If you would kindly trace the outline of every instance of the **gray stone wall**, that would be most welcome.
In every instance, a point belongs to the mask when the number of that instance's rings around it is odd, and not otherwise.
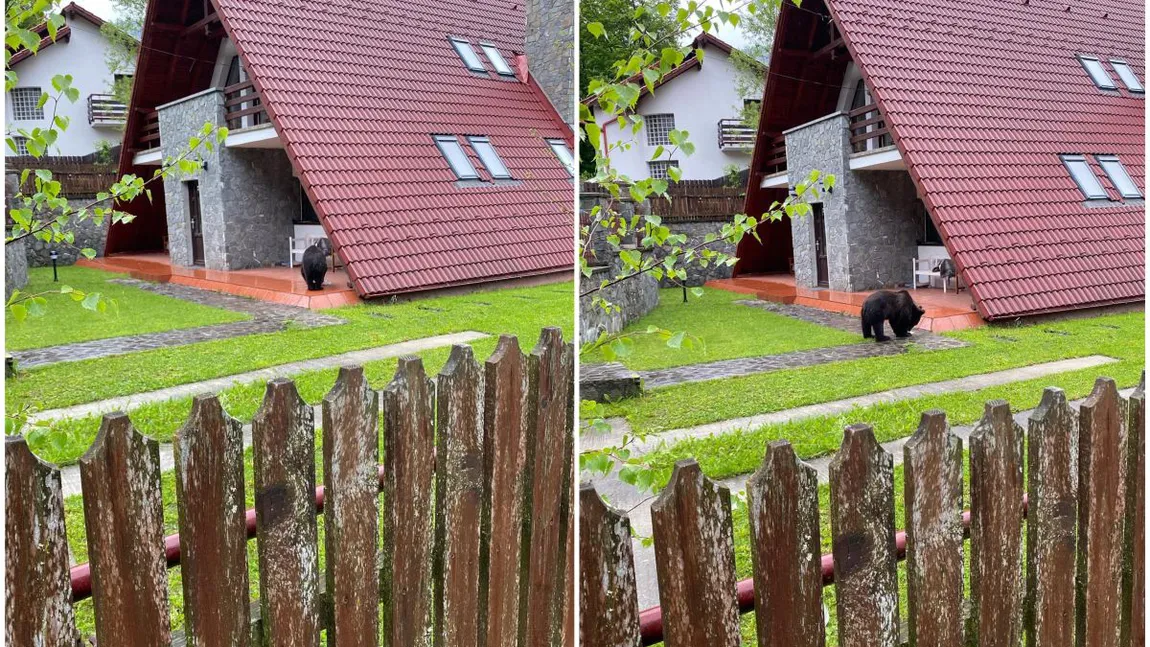
[[[5,299],[9,298],[14,290],[21,289],[28,283],[28,270],[27,255],[25,247],[25,238],[5,245]]]
[[[788,180],[791,186],[805,180],[813,168],[837,176],[834,190],[822,198],[827,247],[829,288],[842,291],[858,291],[892,286],[910,281],[910,262],[916,253],[917,226],[914,219],[916,193],[913,183],[905,170],[869,171],[850,171],[849,165],[850,152],[848,122],[846,115],[836,114],[787,134]],[[792,239],[794,252],[796,284],[805,287],[817,287],[814,222],[812,217],[802,217],[792,222]]]
[[[724,224],[730,223],[731,218],[724,219],[689,221],[664,221],[673,234],[685,234],[688,240],[683,244],[684,248],[694,246],[703,242],[707,234],[719,233]],[[696,262],[686,267],[688,277],[685,283],[690,287],[701,286],[709,280],[731,278],[733,266],[712,264],[707,267],[702,267]],[[734,256],[737,250],[737,245],[721,240],[708,245],[708,249]],[[680,283],[664,278],[660,283],[660,287],[676,287]]]
[[[602,295],[604,299],[619,307],[618,311],[605,312],[602,307],[592,304],[592,296],[580,297],[579,338],[581,344],[593,342],[603,330],[612,333],[621,331],[624,327],[648,313],[658,304],[659,297],[658,284],[653,277],[645,274],[624,281],[605,289]],[[618,265],[597,267],[590,278],[580,277],[580,292],[599,285],[603,281],[617,275]]]
[[[567,124],[574,124],[573,53],[574,40],[573,23],[573,5],[571,0],[527,0],[526,15],[525,53],[527,57],[529,71]]]
[[[51,266],[50,252],[54,250],[58,253],[57,264],[61,266],[74,264],[80,256],[80,250],[86,248],[94,249],[98,256],[102,256],[107,235],[109,223],[107,219],[99,224],[89,217],[82,221],[73,221],[66,229],[74,234],[74,243],[70,245],[65,243],[51,243],[32,238],[25,239],[26,265],[32,267]],[[8,172],[5,176],[6,196],[13,196],[18,192],[19,174]],[[69,206],[74,209],[85,207],[92,202],[92,198],[68,199]]]
[[[193,180],[198,182],[203,233],[205,267],[218,270],[233,270],[272,265],[287,262],[287,239],[293,234],[292,219],[299,211],[299,198],[289,161],[284,151],[279,149],[246,149],[217,147],[213,152],[204,151],[200,158],[206,165],[193,174],[164,181],[170,256],[174,265],[193,266],[188,183]],[[222,123],[224,111],[222,92],[214,88],[159,109],[161,139],[167,146],[179,146],[201,130],[205,122]]]

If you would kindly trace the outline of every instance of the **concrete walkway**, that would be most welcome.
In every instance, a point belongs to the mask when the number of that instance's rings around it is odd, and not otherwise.
[[[645,441],[633,443],[630,447],[633,455],[647,453],[665,443],[669,445],[685,439],[705,437],[809,418],[846,413],[855,408],[953,392],[966,392],[1044,377],[1049,375],[1106,365],[1119,361],[1099,354],[1084,357],[1044,363],[950,380],[910,386],[871,394],[765,414],[711,423],[689,428],[672,430],[649,436]],[[581,438],[581,450],[592,450],[617,445],[622,442],[622,435],[632,433],[625,419],[609,419],[612,432]]]
[[[284,364],[234,375],[137,394],[62,408],[38,412],[29,417],[29,422],[40,423],[63,419],[85,417],[117,411],[127,412],[144,404],[189,397],[206,392],[216,392],[235,386],[295,375],[302,373],[393,358],[428,350],[483,339],[487,334],[473,331],[455,333],[417,339],[395,344]]]
[[[614,475],[604,478],[584,479],[594,484],[599,494],[605,497],[615,508],[629,512],[632,530],[640,537],[650,537],[652,532],[650,509],[655,497],[640,493],[634,488],[616,479]],[[632,544],[635,560],[639,605],[641,610],[659,604],[655,559],[653,547],[644,547],[639,539],[635,539]],[[835,454],[828,454],[805,462],[815,468],[821,485],[829,482],[829,466]],[[902,465],[903,460],[903,447],[911,436],[902,438],[881,444],[883,449],[892,455],[894,466]],[[732,496],[743,493],[751,474],[747,473],[720,480],[721,484],[729,488]],[[952,426],[952,432],[963,440],[964,452],[968,446],[968,440],[975,427],[971,426]],[[1025,429],[1033,409],[1014,414],[1015,421]],[[1129,397],[1134,388],[1120,390],[1122,397]],[[896,526],[903,528],[903,519],[896,519]],[[1083,400],[1078,400],[1070,403],[1075,409]]]

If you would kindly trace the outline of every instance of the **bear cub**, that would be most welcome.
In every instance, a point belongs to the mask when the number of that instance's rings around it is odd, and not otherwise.
[[[898,291],[880,290],[868,296],[863,305],[861,315],[862,330],[864,338],[874,338],[878,343],[890,340],[883,333],[883,322],[888,320],[895,335],[900,338],[908,337],[912,328],[918,324],[925,311],[915,303],[909,293],[905,290]]]
[[[331,243],[326,239],[320,239],[306,249],[302,257],[301,268],[301,273],[307,285],[309,291],[318,291],[323,289],[324,280],[327,270],[327,256],[331,250]]]

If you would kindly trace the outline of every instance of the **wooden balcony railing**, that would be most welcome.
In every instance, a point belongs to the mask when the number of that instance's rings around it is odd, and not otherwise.
[[[851,134],[850,141],[853,152],[862,152],[892,145],[893,141],[885,122],[885,118],[876,104],[872,103],[852,110],[848,114]]]
[[[140,136],[137,142],[136,148],[140,150],[147,150],[161,147],[160,146],[159,116],[157,111],[153,111],[145,114],[143,118],[144,122],[140,130]]]
[[[87,110],[89,125],[121,125],[125,123],[127,115],[127,106],[109,94],[90,94],[87,100]]]
[[[718,141],[720,150],[737,149],[751,150],[754,146],[756,133],[754,129],[748,126],[741,119],[721,119],[718,123]]]
[[[771,175],[785,171],[787,167],[785,137],[784,135],[779,135],[770,141],[765,160],[763,166],[764,174]]]
[[[225,120],[229,130],[236,130],[262,124],[268,123],[268,117],[259,92],[255,89],[252,81],[248,80],[224,88],[225,104]]]

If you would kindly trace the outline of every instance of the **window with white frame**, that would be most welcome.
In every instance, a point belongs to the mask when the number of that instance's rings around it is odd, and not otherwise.
[[[1097,87],[1101,89],[1112,90],[1116,89],[1115,83],[1098,58],[1090,56],[1080,55],[1078,57],[1081,63]]]
[[[672,167],[678,168],[679,164],[677,160],[648,161],[649,173],[651,179],[669,179],[668,169]]]
[[[511,175],[491,143],[488,137],[473,136],[467,137],[472,147],[492,177],[496,179],[510,179]]]
[[[1131,67],[1125,61],[1116,59],[1110,59],[1111,65],[1128,90],[1133,93],[1144,93],[1144,87]]]
[[[1107,195],[1100,182],[1083,155],[1063,155],[1061,158],[1068,171],[1087,200],[1105,199]]]
[[[670,145],[669,132],[675,129],[674,114],[665,114],[643,115],[644,127],[647,133],[647,141],[648,145]]]
[[[487,43],[480,43],[480,46],[498,74],[505,76],[514,76],[514,72],[503,57],[498,49],[494,45]]]
[[[480,72],[485,72],[487,71],[469,41],[457,38],[450,38],[450,42],[469,70]]]
[[[547,142],[555,154],[565,167],[571,176],[575,176],[572,152],[567,148],[565,141],[557,139],[548,139]]]
[[[13,88],[10,93],[13,111],[12,117],[16,120],[44,120],[44,113],[43,106],[39,105],[39,101],[42,95],[42,89],[38,87]]]
[[[27,146],[28,138],[20,136],[11,137],[11,140],[14,145],[16,155],[23,156],[28,156],[29,152]]]
[[[1097,161],[1109,178],[1111,182],[1123,198],[1137,199],[1143,196],[1129,174],[1116,156],[1106,155],[1095,156]]]
[[[452,170],[460,180],[474,180],[479,178],[478,174],[455,135],[436,135],[434,138],[437,146]]]

